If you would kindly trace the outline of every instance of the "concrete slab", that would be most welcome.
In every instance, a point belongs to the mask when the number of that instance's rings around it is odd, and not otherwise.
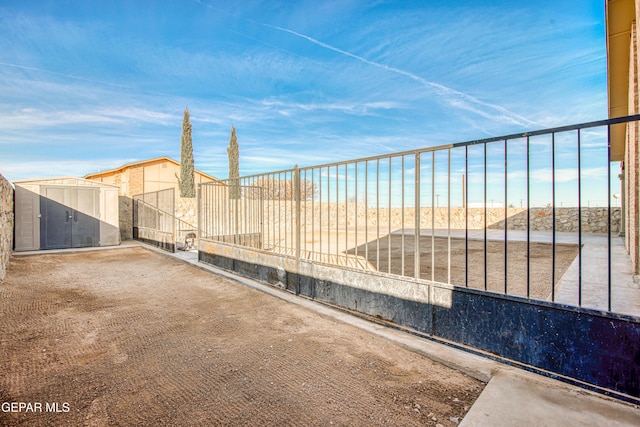
[[[640,286],[636,283],[630,258],[626,251],[622,238],[616,236],[611,238],[611,310],[609,310],[609,299],[608,240],[606,235],[594,235],[584,240],[581,257],[582,261],[577,257],[560,280],[556,289],[555,301],[565,304],[636,316],[640,316]]]
[[[460,424],[461,427],[486,426],[498,427],[515,426],[636,426],[640,426],[640,410],[636,407],[559,382],[522,371],[502,369],[498,371],[489,382],[480,396]]]
[[[616,234],[611,236],[611,311],[609,307],[608,239],[607,234],[583,233],[581,240],[582,246],[582,263],[577,257],[558,283],[555,290],[554,301],[564,304],[640,317],[640,284],[634,274],[630,258],[625,248],[623,239]],[[507,237],[508,241],[528,241],[542,243],[553,243],[553,236],[552,232],[531,232],[527,237],[527,232],[522,230],[508,230]],[[555,237],[556,244],[579,244],[578,233],[558,232]],[[465,239],[465,230],[434,229],[433,236]],[[486,230],[487,240],[498,241],[504,240],[504,230],[491,230]],[[484,240],[485,230],[468,230],[468,238],[472,240]],[[421,230],[421,236],[432,236],[432,230]],[[405,230],[405,235],[413,235],[413,230]],[[400,234],[403,230],[396,230],[393,234]],[[582,273],[580,278],[580,263]],[[552,299],[550,294],[548,300]]]
[[[13,252],[11,256],[18,256],[16,257],[24,256],[54,254],[66,253],[87,252],[92,251],[111,250],[130,247],[135,246],[139,246],[140,242],[133,240],[124,240],[119,245],[109,246],[93,247],[79,248],[57,249],[40,250],[30,251]]]

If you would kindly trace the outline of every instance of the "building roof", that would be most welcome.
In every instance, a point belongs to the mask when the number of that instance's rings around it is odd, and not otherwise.
[[[632,24],[636,17],[634,0],[607,0],[605,4],[606,9],[607,75],[608,91],[609,119],[628,115],[629,95],[629,67],[631,32]],[[625,146],[626,126],[622,125],[611,126],[611,161],[618,161],[624,159]]]
[[[179,162],[166,156],[161,157],[128,163],[116,168],[109,170],[92,173],[85,175],[84,179],[92,179],[108,174],[117,173],[133,167],[142,166],[153,163],[159,163],[157,162],[167,161],[179,166],[180,164]],[[205,173],[198,170],[194,170],[194,172],[199,174],[214,181],[219,181],[218,179],[210,175]]]
[[[19,180],[13,181],[13,185],[35,184],[50,185],[73,186],[108,187],[116,189],[120,187],[116,185],[102,183],[86,179],[68,176],[66,177],[44,178]]]

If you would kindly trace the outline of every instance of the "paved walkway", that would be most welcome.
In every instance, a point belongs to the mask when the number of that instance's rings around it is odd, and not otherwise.
[[[582,237],[582,247],[581,262],[577,256],[556,287],[555,302],[640,317],[640,287],[633,273],[633,268],[622,238],[613,234],[611,238],[611,307],[609,311],[609,300],[608,239],[606,234],[584,233]],[[508,241],[528,241],[542,243],[553,243],[553,236],[551,232],[531,232],[528,237],[526,231],[518,230],[508,230],[507,237]],[[556,244],[578,244],[578,233],[556,232]],[[438,237],[465,238],[465,230],[436,229],[434,235]],[[504,230],[495,230],[491,229],[486,231],[486,240],[503,241],[505,236]],[[484,240],[485,230],[469,230],[468,238],[472,240]],[[421,236],[431,236],[431,230],[421,230]],[[405,234],[412,235],[413,230],[405,230]],[[400,234],[400,229],[393,234]]]

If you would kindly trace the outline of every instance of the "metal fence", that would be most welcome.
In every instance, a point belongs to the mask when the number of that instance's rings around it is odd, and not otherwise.
[[[187,250],[195,247],[197,242],[197,226],[176,217],[176,212],[175,190],[173,188],[141,194],[133,197],[133,231],[134,238],[173,252],[177,249]]]
[[[243,177],[236,184],[242,188],[237,198],[230,197],[230,182],[202,184],[200,194],[200,237],[222,243],[249,247],[272,254],[379,273],[437,282],[536,299],[590,307],[611,311],[616,298],[612,289],[612,251],[619,250],[618,230],[622,230],[617,164],[610,162],[610,127],[638,120],[638,116],[629,117],[401,152]],[[593,272],[592,259],[598,259],[597,274]]]
[[[154,245],[171,252],[175,252],[175,231],[174,210],[175,208],[174,189],[168,189],[164,190],[151,192],[133,196],[133,218],[134,238]]]
[[[236,182],[230,185],[212,182],[199,185],[199,211],[200,237],[206,239],[260,249],[270,248],[264,244],[263,231],[263,208],[265,204],[263,187],[257,186],[240,185]]]

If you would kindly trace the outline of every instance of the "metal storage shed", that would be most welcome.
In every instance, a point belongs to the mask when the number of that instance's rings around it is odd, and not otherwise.
[[[47,249],[73,248],[118,245],[120,241],[118,210],[119,202],[118,193],[119,187],[74,177],[14,181],[15,191],[15,251]]]

